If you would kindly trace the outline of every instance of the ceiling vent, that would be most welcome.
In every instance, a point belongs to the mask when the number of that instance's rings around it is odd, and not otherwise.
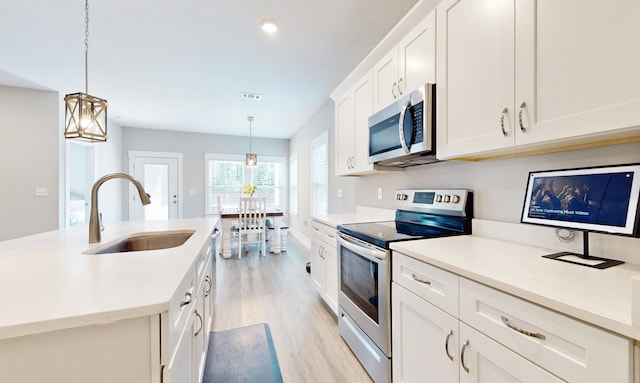
[[[246,92],[242,92],[242,98],[245,99],[257,101],[259,101],[262,99],[262,95],[260,94]]]

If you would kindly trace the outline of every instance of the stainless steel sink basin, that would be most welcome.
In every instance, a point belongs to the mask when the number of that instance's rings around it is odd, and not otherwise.
[[[195,230],[182,230],[178,231],[167,231],[149,232],[134,234],[116,242],[87,251],[86,254],[100,254],[142,251],[164,249],[176,247],[185,243],[195,232]]]

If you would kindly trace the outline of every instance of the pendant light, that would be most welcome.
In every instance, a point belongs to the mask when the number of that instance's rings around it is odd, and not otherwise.
[[[103,142],[107,140],[107,101],[103,99],[89,95],[88,92],[88,54],[89,22],[89,11],[88,0],[85,0],[85,93],[80,92],[65,95],[65,128],[64,132],[65,138],[94,142]]]
[[[252,122],[254,118],[253,116],[248,116],[247,120],[248,119],[250,127],[250,148],[248,153],[246,154],[246,158],[245,163],[246,167],[253,167],[257,166],[257,154],[253,153],[252,152],[251,142],[252,140]]]

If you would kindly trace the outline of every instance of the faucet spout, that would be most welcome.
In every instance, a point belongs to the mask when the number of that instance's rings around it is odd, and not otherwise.
[[[140,197],[141,202],[143,205],[147,205],[151,203],[150,196],[144,189],[141,183],[129,175],[122,173],[114,173],[103,176],[94,183],[91,194],[91,209],[89,227],[89,243],[97,243],[101,241],[101,225],[98,208],[98,193],[100,186],[110,179],[118,178],[127,180],[133,184],[136,188]]]

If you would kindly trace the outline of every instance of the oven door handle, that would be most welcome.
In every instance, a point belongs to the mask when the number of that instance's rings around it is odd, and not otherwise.
[[[371,249],[367,247],[361,245],[349,238],[338,232],[338,245],[343,246],[348,249],[364,257],[365,258],[378,263],[386,259],[386,252],[379,250]]]

